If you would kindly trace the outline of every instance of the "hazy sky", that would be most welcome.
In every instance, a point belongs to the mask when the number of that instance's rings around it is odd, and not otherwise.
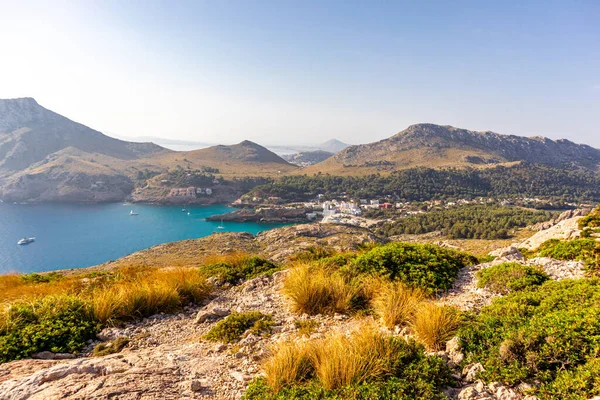
[[[265,144],[321,142],[334,137],[350,143],[363,143],[387,137],[413,123],[430,122],[502,133],[564,137],[600,147],[600,0],[522,1],[310,1],[306,0],[238,1],[46,1],[0,0],[0,98],[31,96],[44,106],[98,130],[124,136],[152,136],[232,144],[247,138]]]

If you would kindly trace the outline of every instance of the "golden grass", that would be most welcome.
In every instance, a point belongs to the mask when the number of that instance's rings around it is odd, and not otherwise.
[[[65,279],[44,283],[38,283],[28,282],[22,279],[22,275],[14,274],[0,276],[0,303],[16,301],[21,299],[26,300],[30,300],[52,295],[65,294],[73,294],[78,292],[86,285],[79,279]]]
[[[127,275],[115,283],[99,287],[91,292],[90,300],[94,314],[99,321],[106,324],[110,324],[116,320],[129,319],[148,316],[160,312],[171,312],[189,302],[199,302],[205,299],[212,291],[212,286],[207,283],[205,278],[197,269],[185,268],[175,268],[162,270],[152,270],[146,275],[130,269],[126,270]]]
[[[160,269],[131,265],[100,274],[81,274],[57,278],[49,282],[33,282],[15,274],[0,276],[0,302],[5,304],[5,309],[12,303],[19,301],[33,301],[47,296],[74,295],[90,303],[95,316],[102,324],[109,324],[120,319],[130,319],[147,316],[160,312],[170,312],[189,302],[201,302],[214,290],[207,282],[203,274],[196,268],[174,268]],[[4,313],[0,313],[0,325],[2,322]]]
[[[271,355],[262,365],[265,376],[265,380],[274,392],[278,392],[281,388],[290,383],[304,381],[309,375],[311,371],[311,353],[309,344],[305,342],[299,342],[292,341],[288,342],[280,342],[271,348]]]
[[[419,306],[412,322],[411,327],[416,338],[420,342],[425,345],[428,350],[435,351],[442,349],[446,342],[454,336],[461,324],[461,317],[459,313],[456,309],[445,306],[439,306],[431,302],[422,302]]]
[[[389,282],[382,285],[372,302],[372,306],[377,315],[380,317],[384,325],[390,328],[397,326],[403,326],[413,319],[420,303],[426,298],[425,294],[422,290],[410,288],[400,282]]]
[[[373,323],[363,322],[349,335],[336,333],[322,339],[305,342],[285,342],[278,344],[272,350],[271,356],[262,364],[267,384],[276,392],[288,384],[302,381],[313,375],[317,378],[324,388],[329,390],[336,389],[349,385],[385,378],[393,373],[393,361],[400,350],[400,342],[383,333]]]
[[[390,362],[395,356],[395,348],[389,336],[383,334],[375,327],[365,323],[352,336],[348,337],[342,334],[337,334],[313,344],[312,355],[315,374],[325,389],[331,390],[340,388],[349,385],[382,378],[390,373]]]
[[[348,313],[352,307],[351,301],[358,292],[357,286],[339,274],[321,266],[305,264],[300,264],[293,267],[284,281],[283,292],[292,302],[292,307],[295,312],[304,313],[311,315],[321,314]]]

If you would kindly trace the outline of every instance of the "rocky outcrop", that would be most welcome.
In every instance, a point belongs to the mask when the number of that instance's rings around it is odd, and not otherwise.
[[[570,218],[563,219],[547,229],[542,230],[538,232],[531,237],[519,244],[517,247],[532,250],[536,249],[547,240],[554,239],[572,239],[580,236],[581,232],[578,226],[578,221],[584,215],[577,215]]]
[[[219,221],[221,220],[229,222],[251,222],[274,223],[290,223],[307,222],[309,221],[306,214],[313,211],[305,208],[267,207],[263,207],[255,209],[241,209],[226,214],[216,215],[206,218],[207,221]]]

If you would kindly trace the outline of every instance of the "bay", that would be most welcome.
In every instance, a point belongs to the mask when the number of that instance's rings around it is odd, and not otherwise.
[[[217,229],[220,223],[204,221],[206,217],[231,211],[230,207],[224,205],[204,206],[185,206],[187,212],[182,212],[182,206],[168,206],[133,204],[128,205],[118,204],[79,205],[75,204],[0,204],[0,274],[15,272],[25,273],[87,267],[106,262],[161,243],[204,237],[216,232],[249,232],[255,234],[261,231],[285,225],[224,222],[225,229]],[[35,242],[25,245],[17,245],[17,241],[24,237],[36,237]],[[135,211],[139,215],[129,216],[131,210]]]

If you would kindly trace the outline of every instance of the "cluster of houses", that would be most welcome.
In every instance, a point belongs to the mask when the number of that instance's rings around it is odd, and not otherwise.
[[[194,198],[203,195],[208,195],[208,196],[212,195],[212,188],[203,188],[189,187],[187,188],[173,188],[170,190],[169,197],[185,197]]]

